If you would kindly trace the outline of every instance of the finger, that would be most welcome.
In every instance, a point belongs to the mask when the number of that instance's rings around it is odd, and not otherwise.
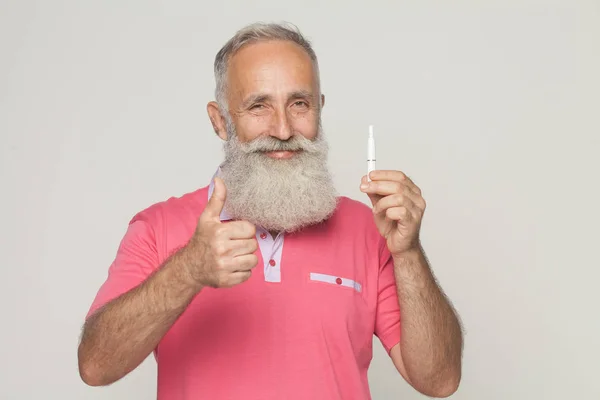
[[[411,190],[420,195],[422,194],[420,188],[415,184],[411,178],[401,171],[393,170],[376,170],[371,172],[369,176],[370,176],[372,181],[392,181],[404,183],[408,186]]]
[[[377,182],[369,182],[367,189],[360,189],[364,192],[368,194],[374,207],[384,198],[390,196],[401,196],[409,198],[417,208],[423,212],[425,211],[426,204],[424,199],[418,194],[411,190],[405,185],[403,183],[390,181],[379,181]],[[375,211],[377,214],[379,211]]]
[[[398,193],[397,193],[383,197],[374,205],[373,210],[373,214],[379,214],[386,211],[388,208],[395,207],[404,206],[410,199],[403,195]]]
[[[414,217],[410,210],[406,207],[402,206],[403,207],[392,207],[385,210],[386,217],[397,222],[402,225],[407,226],[410,222],[414,220]]]
[[[376,206],[374,205],[383,197],[375,193],[371,193],[366,191],[362,189],[364,185],[368,185],[369,183],[367,179],[366,175],[362,177],[361,182],[361,191],[365,192],[368,196],[371,202],[372,206]]]
[[[225,224],[223,231],[224,237],[227,239],[231,239],[235,240],[240,239],[250,239],[255,238],[256,232],[256,227],[251,223],[247,221],[232,221]]]
[[[234,286],[238,284],[242,283],[248,280],[251,276],[252,272],[250,271],[236,271],[229,275],[227,284],[224,286]]]
[[[243,255],[252,254],[258,249],[258,243],[255,237],[250,239],[229,240],[227,246],[228,249],[226,254],[230,256],[235,257]]]
[[[220,215],[223,209],[225,203],[226,197],[226,187],[223,181],[219,177],[215,177],[214,180],[213,192],[204,210],[203,215],[215,220],[220,221]]]
[[[383,196],[373,207],[373,212],[376,214],[380,213],[386,209],[391,207],[407,205],[411,210],[416,212],[416,216],[424,211],[425,206],[425,202],[422,198],[406,188],[403,193],[395,193],[387,196]]]
[[[394,181],[370,181],[372,182],[361,183],[361,190],[368,194],[376,194],[382,196],[386,196],[398,193],[402,193],[402,194],[410,192],[414,194],[406,184],[402,182]]]
[[[396,194],[384,197],[380,200],[377,203],[373,208],[373,213],[377,215],[378,214],[385,213],[390,218],[396,220],[388,215],[387,212],[389,209],[396,208],[406,208],[410,213],[413,219],[418,220],[420,217],[421,212],[412,199],[408,196],[400,194]],[[396,215],[397,210],[392,212],[392,215]]]
[[[257,266],[258,262],[258,257],[254,254],[248,254],[244,255],[241,255],[233,258],[233,271],[248,271],[252,269]]]
[[[368,194],[374,194],[382,196],[386,196],[391,195],[397,193],[403,192],[404,187],[398,182],[394,181],[372,181],[365,183],[361,184],[361,190]]]

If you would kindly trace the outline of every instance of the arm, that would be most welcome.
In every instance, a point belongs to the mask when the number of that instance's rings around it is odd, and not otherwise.
[[[429,266],[424,253],[420,247],[394,258],[394,271],[399,302],[402,312],[400,343],[391,350],[390,354],[395,365],[408,382],[418,390],[428,396],[447,397],[457,390],[461,377],[462,333],[460,323],[451,305],[438,286]]]
[[[421,223],[426,206],[421,190],[413,181],[400,171],[372,171],[370,175],[372,182],[368,182],[365,175],[361,183],[361,190],[368,195],[373,205],[374,221],[381,236],[385,238],[386,244],[393,261],[393,272],[399,306],[402,313],[402,321],[400,329],[400,343],[390,348],[390,355],[397,369],[414,388],[427,395],[437,397],[447,397],[457,390],[461,377],[462,333],[458,318],[436,282],[425,256],[419,240]]]
[[[93,386],[108,385],[123,377],[137,367],[155,348],[163,336],[177,319],[201,288],[183,272],[183,266],[189,263],[189,249],[184,249],[172,257],[163,267],[159,269],[140,285],[108,303],[88,318],[85,324],[78,352],[80,375],[84,382]]]
[[[139,274],[132,273],[129,269],[138,270],[142,267],[157,263],[152,239],[146,237],[143,225],[132,225],[123,242],[115,263],[112,277],[108,281],[101,298],[114,291],[123,293],[91,315],[86,321],[78,351],[79,369],[83,381],[90,385],[97,386],[111,384],[132,371],[155,349],[159,342],[203,287],[217,288],[234,286],[247,280],[258,261],[255,251],[258,247],[255,236],[255,226],[245,221],[238,221],[222,224],[219,218],[225,199],[226,188],[220,178],[215,178],[215,189],[209,202],[199,219],[195,232],[185,247],[176,253],[141,283],[128,291],[122,288],[130,286],[131,279],[139,279]]]

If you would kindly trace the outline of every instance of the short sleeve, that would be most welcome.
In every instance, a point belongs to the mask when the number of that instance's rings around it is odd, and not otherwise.
[[[154,232],[150,224],[142,218],[134,217],[129,224],[125,234],[121,241],[114,259],[108,270],[108,277],[102,285],[96,295],[86,317],[89,318],[94,312],[107,303],[139,285],[156,269],[158,261],[157,249]]]
[[[400,342],[400,326],[401,320],[400,309],[395,281],[393,260],[384,241],[382,247],[380,247],[380,265],[378,281],[378,288],[377,305],[375,325],[375,334],[380,340],[385,349],[388,354],[393,346]]]

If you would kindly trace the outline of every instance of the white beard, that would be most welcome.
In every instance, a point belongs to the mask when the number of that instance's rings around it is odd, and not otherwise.
[[[270,136],[260,137],[248,143],[243,143],[239,141],[232,123],[228,123],[228,140],[224,143],[225,160],[220,169],[220,176],[223,180],[227,189],[225,209],[231,218],[238,220],[245,220],[272,232],[292,232],[322,222],[331,216],[337,207],[338,198],[327,164],[328,144],[324,139],[320,127],[317,137],[312,141],[298,134],[285,141]],[[264,151],[283,150],[301,150],[289,159],[273,159],[264,154]]]

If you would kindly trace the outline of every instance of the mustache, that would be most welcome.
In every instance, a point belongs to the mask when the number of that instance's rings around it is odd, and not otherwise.
[[[288,140],[283,140],[270,136],[259,137],[247,143],[240,143],[241,150],[247,153],[255,153],[275,151],[304,151],[312,153],[320,151],[320,134],[313,140],[308,139],[301,135],[292,135]]]

